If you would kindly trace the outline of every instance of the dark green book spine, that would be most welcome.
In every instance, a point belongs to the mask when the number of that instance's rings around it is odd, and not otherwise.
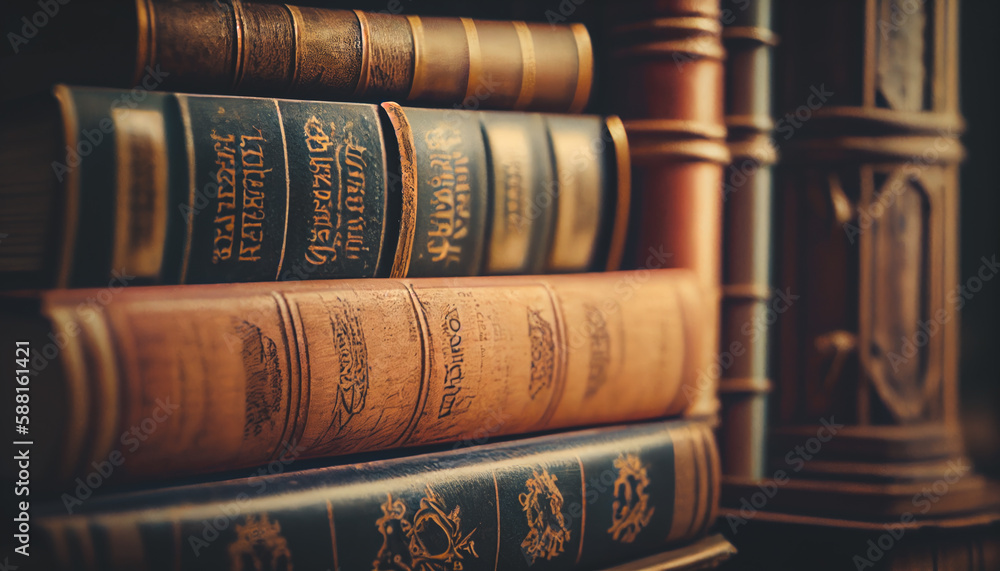
[[[334,569],[507,570],[591,569],[633,559],[705,533],[714,519],[719,481],[717,455],[709,428],[697,422],[673,421],[585,431],[356,465],[288,472],[296,454],[292,448],[250,478],[92,499],[67,516],[62,504],[52,506],[51,515],[39,515],[40,554],[50,558],[51,569],[150,570]]]
[[[122,100],[122,92],[59,87],[56,94],[62,103],[70,151],[79,150],[80,158],[65,171],[67,252],[58,269],[60,285],[92,285],[114,271],[154,283],[206,283],[377,276],[387,228],[386,151],[377,107],[371,105],[144,93],[142,100]]]

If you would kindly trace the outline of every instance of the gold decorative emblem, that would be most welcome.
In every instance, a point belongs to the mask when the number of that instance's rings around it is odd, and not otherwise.
[[[556,352],[552,325],[541,316],[541,312],[528,308],[529,337],[531,344],[531,376],[529,384],[529,395],[533,400],[539,392],[552,386],[554,377]]]
[[[557,477],[550,474],[543,468],[541,473],[533,469],[533,476],[525,482],[528,492],[519,494],[519,500],[525,513],[530,530],[521,544],[522,552],[532,565],[536,559],[544,557],[548,561],[564,552],[564,543],[569,541],[571,533],[566,526],[562,513],[563,497],[556,484]]]
[[[398,571],[456,571],[464,569],[462,560],[467,556],[478,557],[471,539],[475,529],[463,536],[461,531],[460,506],[449,512],[443,499],[427,485],[425,497],[420,500],[420,507],[411,518],[407,518],[407,507],[404,502],[389,495],[381,507],[384,515],[375,522],[383,539],[383,543],[373,564],[373,571],[393,570]]]
[[[655,508],[648,505],[649,496],[645,488],[650,484],[646,468],[635,454],[629,454],[625,456],[620,455],[614,462],[614,466],[618,471],[618,476],[614,484],[614,500],[612,508],[612,524],[608,531],[614,540],[626,543],[632,543],[642,529],[648,525]]]
[[[241,571],[262,571],[266,570],[283,571],[293,571],[292,557],[288,548],[286,540],[281,534],[280,524],[276,521],[272,523],[266,514],[262,514],[259,518],[253,515],[247,515],[244,526],[238,524],[234,527],[238,539],[229,546],[230,569]]]

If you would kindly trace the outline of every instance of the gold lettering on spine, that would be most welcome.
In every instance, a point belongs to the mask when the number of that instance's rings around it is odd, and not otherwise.
[[[451,415],[453,411],[459,413],[467,410],[474,395],[466,395],[459,399],[460,393],[467,388],[463,384],[465,377],[464,361],[465,349],[462,344],[462,324],[457,307],[452,307],[446,314],[441,325],[444,342],[442,348],[444,367],[444,393],[440,404],[438,418],[443,418]],[[454,408],[456,404],[460,405],[458,409]]]
[[[267,174],[274,169],[264,169],[265,164],[262,143],[266,142],[260,130],[256,129],[258,135],[240,135],[240,148],[242,172],[243,206],[241,217],[241,229],[239,255],[239,261],[259,261],[263,237],[263,224],[266,216],[264,202],[265,198],[264,181]]]
[[[426,134],[425,139],[428,146],[430,174],[429,185],[432,193],[431,204],[432,210],[428,217],[430,227],[427,237],[427,251],[431,254],[433,262],[441,262],[446,267],[452,263],[461,263],[461,245],[453,243],[468,236],[471,213],[471,183],[469,166],[470,160],[460,149],[462,142],[460,135],[456,130],[444,127],[437,127]]]
[[[364,242],[366,223],[364,218],[365,208],[366,180],[365,170],[367,166],[364,156],[367,149],[356,143],[350,132],[338,145],[331,137],[336,134],[336,125],[329,123],[329,134],[320,121],[313,115],[304,125],[304,134],[309,156],[309,168],[312,178],[313,211],[308,248],[304,256],[307,264],[318,265],[337,261],[341,251],[348,260],[361,259],[361,255],[369,249]],[[335,203],[333,193],[335,183],[338,190]]]
[[[236,192],[235,135],[219,135],[213,130],[210,137],[214,142],[217,169],[215,175],[215,179],[218,186],[217,194],[216,215],[213,221],[215,228],[213,243],[213,264],[231,258],[234,240],[236,201]]]

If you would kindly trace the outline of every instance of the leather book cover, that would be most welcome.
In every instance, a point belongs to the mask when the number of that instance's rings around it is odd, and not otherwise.
[[[719,483],[718,458],[710,428],[694,421],[671,421],[566,433],[410,457],[402,457],[366,463],[250,476],[246,478],[93,498],[72,507],[70,515],[59,501],[37,512],[40,557],[48,558],[49,569],[131,570],[136,569],[495,569],[594,569],[636,558],[703,535],[714,521]],[[294,450],[280,461],[295,462]]]
[[[617,269],[623,252],[630,193],[628,141],[617,117],[544,115],[536,113],[405,108],[391,102],[383,105],[178,94],[148,93],[138,102],[126,91],[56,86],[52,101],[43,98],[8,109],[1,124],[0,165],[12,178],[0,185],[0,229],[10,236],[0,254],[2,288],[99,286],[126,275],[131,284],[213,283],[367,277],[409,277],[560,272]]]
[[[37,395],[37,409],[50,417],[40,424],[38,472],[60,487],[92,471],[92,464],[123,453],[128,461],[115,473],[115,483],[240,468],[269,462],[290,442],[302,447],[302,457],[322,457],[465,439],[479,428],[484,416],[503,415],[497,436],[679,415],[687,406],[686,392],[694,387],[705,322],[697,280],[688,270],[650,271],[639,288],[628,285],[637,277],[633,272],[552,276],[347,280],[63,290],[7,295],[3,300],[4,342],[27,341],[34,385],[51,389]]]

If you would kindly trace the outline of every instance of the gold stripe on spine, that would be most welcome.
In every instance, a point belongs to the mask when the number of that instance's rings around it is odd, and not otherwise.
[[[399,147],[402,185],[402,203],[399,236],[394,260],[389,277],[399,278],[407,275],[415,238],[417,207],[417,171],[412,130],[402,109],[397,103],[386,102],[382,104],[394,128]]]
[[[497,521],[497,544],[494,571],[497,571],[498,567],[500,549],[501,529],[501,524],[500,505],[498,484],[495,470],[491,470],[491,472],[494,484],[495,494],[495,501]]]
[[[244,44],[246,40],[246,24],[243,18],[243,4],[241,0],[229,0],[229,4],[233,7],[233,40],[236,44],[233,53],[233,78],[232,89],[234,92],[239,89],[240,85],[243,81],[243,71],[246,66],[247,50]]]
[[[580,543],[575,563],[579,564],[583,553],[586,524],[586,510],[587,506],[586,495],[586,481],[584,465],[578,453],[575,457],[578,463],[580,470],[582,496],[581,497],[582,510],[580,528]]]
[[[723,284],[721,287],[721,294],[726,298],[759,301],[766,301],[770,299],[772,295],[772,289],[766,285],[757,283],[751,283],[747,284]]]
[[[370,81],[370,64],[372,47],[371,44],[371,34],[369,20],[361,10],[353,10],[359,23],[360,29],[360,36],[361,64],[359,72],[359,79],[354,91],[354,96],[359,97],[366,93],[368,89]]]
[[[275,276],[275,280],[278,281],[282,268],[287,245],[288,229],[288,225],[290,213],[290,178],[288,152],[288,146],[285,129],[280,107],[277,99],[273,100],[276,109],[281,136],[284,159],[286,184],[285,205],[284,222],[282,240],[282,244]]]
[[[468,46],[469,56],[469,69],[467,87],[465,95],[465,100],[473,96],[475,90],[482,81],[482,71],[483,67],[482,54],[478,33],[475,24],[474,20],[467,18],[459,18],[465,31]]]
[[[747,377],[723,377],[719,379],[719,384],[718,388],[719,392],[732,393],[767,393],[771,392],[773,388],[773,384],[771,380],[767,378]]]
[[[632,119],[623,122],[626,130],[632,137],[640,136],[673,137],[680,136],[710,139],[725,139],[728,130],[723,125],[699,121],[678,119]]]
[[[605,269],[609,271],[619,270],[623,259],[631,205],[631,162],[627,137],[623,122],[618,116],[608,116],[605,121],[614,146],[616,163],[617,197],[614,218],[612,223],[608,256]]]
[[[535,95],[537,64],[532,35],[527,23],[516,21],[512,22],[518,37],[522,58],[522,80],[518,97],[514,105],[514,109],[524,109],[532,103]]]
[[[80,199],[80,169],[83,165],[79,164],[67,171],[64,186],[64,210],[62,247],[58,255],[56,287],[68,287],[73,264],[79,214],[78,210]],[[65,85],[57,85],[54,89],[54,95],[58,102],[63,120],[63,134],[66,147],[73,149],[78,147],[77,143],[79,130],[77,114],[71,91]]]
[[[286,4],[284,6],[290,15],[292,24],[292,47],[293,51],[292,64],[293,67],[290,82],[288,86],[287,93],[291,93],[298,87],[302,65],[301,58],[301,48],[299,44],[301,36],[302,16],[298,7]]]
[[[194,138],[187,95],[175,95],[179,105],[184,131],[184,137],[188,168],[188,181],[189,187],[185,236],[181,266],[179,276],[179,284],[185,284],[192,250],[195,205],[196,185]]]
[[[712,429],[706,424],[701,424],[700,431],[705,450],[707,466],[706,467],[708,487],[708,499],[704,523],[699,531],[699,535],[705,534],[717,518],[721,492],[720,486],[721,478],[721,466],[718,449]]]
[[[283,293],[271,292],[271,296],[280,319],[282,342],[288,364],[287,413],[281,436],[276,442],[270,457],[272,461],[281,457],[286,452],[284,444],[302,442],[302,437],[307,421],[307,414],[311,390],[311,380],[308,365],[308,352],[304,345],[305,334],[302,325],[302,320],[296,305],[294,314],[291,305]]]
[[[50,307],[43,307],[42,312],[47,316],[56,335],[63,335],[68,341],[61,353],[61,357],[65,381],[63,389],[66,395],[67,408],[66,419],[66,432],[62,440],[65,452],[59,474],[52,480],[69,481],[76,472],[78,467],[85,465],[86,454],[83,449],[86,440],[90,433],[90,399],[97,392],[89,386],[90,381],[89,372],[85,362],[85,349],[80,333],[80,325],[73,310],[57,305]],[[87,306],[83,306],[80,311],[93,311]],[[77,335],[67,335],[70,330],[78,331]]]
[[[126,271],[136,276],[155,279],[160,277],[165,247],[168,194],[168,160],[165,127],[162,114],[156,111],[113,108],[111,118],[117,135],[115,139],[117,157],[115,193],[116,203],[113,219],[114,233],[112,248],[112,269]]]
[[[584,25],[579,23],[573,23],[571,27],[577,48],[578,75],[576,88],[573,99],[568,111],[570,113],[580,113],[586,106],[589,100],[593,79],[593,68],[594,62],[593,49],[590,37]]]
[[[717,36],[723,32],[723,26],[718,18],[691,16],[687,17],[665,18],[658,18],[647,21],[631,23],[617,26],[610,32],[615,41],[632,42],[638,33],[642,37],[647,37],[651,35],[660,35],[666,37],[682,32],[691,35]]]
[[[684,425],[680,427],[666,429],[667,435],[673,445],[673,450],[675,461],[674,484],[674,504],[673,517],[669,530],[667,541],[674,541],[687,537],[690,522],[693,518],[696,508],[696,500],[688,485],[681,485],[695,482],[698,475],[696,461],[684,462],[676,462],[676,458],[696,458],[691,448],[691,439],[686,437],[690,429]]]
[[[411,29],[413,43],[414,63],[414,70],[411,88],[407,97],[408,100],[413,100],[420,96],[425,89],[426,75],[423,50],[425,41],[423,24],[419,17],[414,15],[407,15],[406,17]]]
[[[334,569],[340,569],[339,560],[339,555],[335,528],[335,524],[333,512],[333,506],[331,500],[327,499],[326,502],[329,528],[332,547],[332,556],[334,564]]]
[[[718,40],[709,42],[704,38],[690,38],[649,43],[622,48],[613,52],[613,57],[617,59],[624,58],[652,58],[673,59],[675,55],[680,53],[710,59],[721,60],[725,59],[726,52]]]
[[[152,60],[155,44],[155,15],[152,0],[136,0],[137,20],[137,28],[136,63],[133,78],[133,85],[138,85],[142,79],[145,68],[153,64]]]
[[[637,142],[632,144],[630,149],[633,162],[637,164],[657,166],[662,165],[664,159],[708,161],[728,166],[731,162],[731,155],[727,146],[721,142],[701,140],[645,144]]]

